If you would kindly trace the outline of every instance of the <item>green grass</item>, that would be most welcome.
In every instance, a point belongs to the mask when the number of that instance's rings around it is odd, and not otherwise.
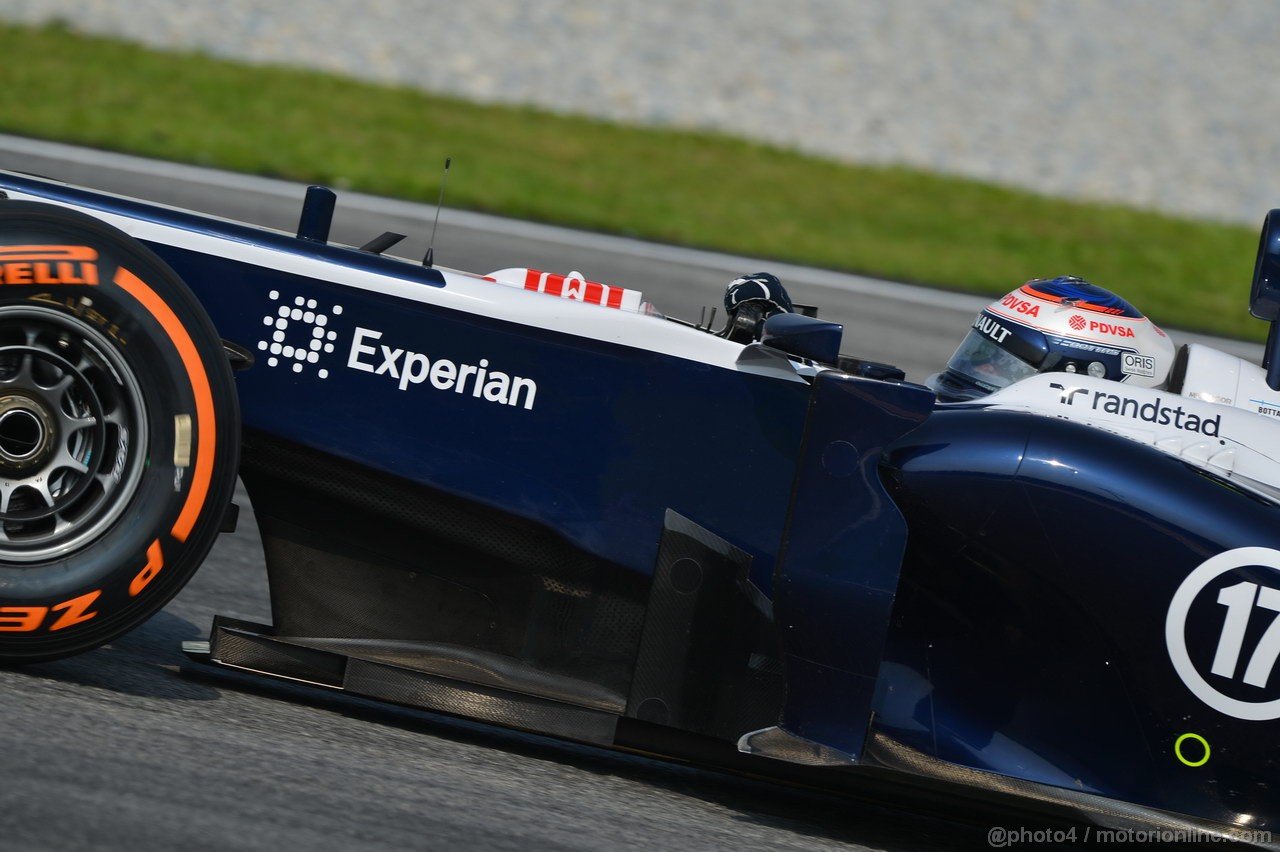
[[[522,108],[488,107],[407,89],[358,83],[336,76],[274,66],[246,66],[195,54],[164,53],[55,28],[0,27],[0,131],[405,198],[435,201],[443,159],[454,158],[447,203],[451,206],[994,295],[1006,292],[1031,277],[1076,274],[1119,292],[1163,325],[1260,340],[1266,328],[1244,310],[1257,238],[1253,228],[1185,220],[1117,206],[1068,202],[979,182],[947,178],[907,169],[859,167],[712,134],[636,128]]]

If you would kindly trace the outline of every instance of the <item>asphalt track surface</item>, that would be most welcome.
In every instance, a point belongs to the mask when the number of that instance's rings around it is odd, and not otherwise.
[[[186,661],[179,643],[204,638],[215,613],[270,622],[261,551],[251,508],[242,494],[239,530],[222,537],[198,575],[162,613],[112,645],[76,658],[0,672],[0,850],[253,850],[558,849],[913,850],[986,849],[988,827],[1019,825],[1018,818],[994,813],[947,813],[912,799],[836,796],[639,756],[607,751],[293,686],[211,671]],[[445,209],[434,246],[438,264],[483,272],[510,266],[531,266],[639,288],[668,314],[696,318],[700,306],[717,303],[725,283],[737,274],[767,267],[784,277],[798,301],[822,304],[823,315],[846,323],[845,352],[897,363],[918,380],[946,360],[981,301],[828,273],[481,217]],[[0,138],[0,166],[284,229],[295,228],[302,187]],[[433,208],[340,194],[334,239],[358,244],[386,229],[413,235],[400,247],[410,257],[424,252]]]

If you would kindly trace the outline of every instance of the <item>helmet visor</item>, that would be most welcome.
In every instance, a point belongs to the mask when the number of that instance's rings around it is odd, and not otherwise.
[[[1012,354],[981,333],[971,330],[966,336],[948,363],[948,370],[960,375],[988,391],[994,391],[1035,374],[1039,371],[1029,363]]]

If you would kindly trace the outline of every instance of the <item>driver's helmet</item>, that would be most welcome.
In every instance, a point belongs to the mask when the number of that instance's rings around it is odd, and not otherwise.
[[[735,278],[727,287],[724,298],[727,320],[722,335],[738,342],[747,343],[758,340],[763,321],[774,314],[794,311],[793,304],[785,288],[775,275],[764,271]]]
[[[1130,304],[1109,291],[1074,276],[1033,280],[983,309],[944,370],[926,381],[944,402],[973,400],[1037,373],[1054,372],[1078,373],[1146,387],[1157,387],[1165,384],[1174,359],[1174,346],[1166,334]]]

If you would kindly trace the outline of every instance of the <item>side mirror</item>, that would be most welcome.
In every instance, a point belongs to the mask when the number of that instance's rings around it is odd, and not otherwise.
[[[1262,365],[1267,371],[1267,384],[1273,390],[1280,390],[1280,321],[1280,273],[1280,209],[1272,209],[1264,218],[1255,265],[1250,296],[1250,312],[1253,317],[1271,322]]]
[[[327,243],[336,201],[336,194],[326,187],[313,185],[308,188],[306,194],[297,232],[297,238],[320,243]]]
[[[1268,321],[1275,321],[1280,315],[1280,209],[1272,209],[1264,219],[1254,271],[1250,301],[1250,312],[1256,318]]]
[[[795,313],[779,313],[766,318],[760,343],[786,353],[818,362],[834,365],[838,362],[843,330],[843,325]]]

